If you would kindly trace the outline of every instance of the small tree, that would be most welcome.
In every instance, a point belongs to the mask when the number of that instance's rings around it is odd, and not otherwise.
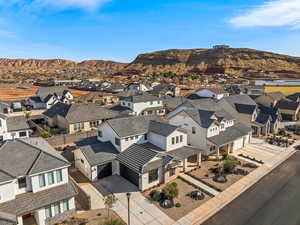
[[[40,133],[40,136],[46,139],[47,138],[48,138],[52,135],[48,134],[50,133],[46,131],[42,131],[44,132]]]
[[[30,112],[26,112],[25,114],[25,118],[28,119],[31,117],[31,113]]]
[[[109,218],[110,222],[112,222],[112,218],[110,216],[109,212],[112,207],[113,207],[117,200],[114,194],[110,194],[105,197],[104,198],[104,203],[107,209],[107,217]]]
[[[172,200],[177,197],[178,197],[179,191],[176,183],[174,182],[171,183],[166,185],[162,190],[163,193]]]
[[[236,167],[239,163],[237,160],[229,159],[228,159],[224,161],[223,167],[224,171],[229,172],[229,173],[233,172]]]

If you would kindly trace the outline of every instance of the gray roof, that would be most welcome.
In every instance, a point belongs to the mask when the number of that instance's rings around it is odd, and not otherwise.
[[[17,116],[13,117],[7,117],[6,122],[7,120],[7,126],[8,132],[23,130],[27,130],[30,129],[30,128],[26,119],[24,116]]]
[[[17,139],[10,141],[5,142],[0,149],[0,159],[1,171],[6,174],[15,178],[39,173],[59,168],[66,167],[70,165],[68,161],[55,150],[48,142],[41,138],[25,138],[23,139]]]
[[[28,100],[30,100],[35,103],[43,103],[42,99],[38,96],[32,96],[28,98],[30,99]]]
[[[128,101],[134,103],[144,102],[155,101],[160,100],[161,99],[157,97],[147,93],[143,92],[141,93],[139,93],[136,95],[129,96],[124,98],[125,101]]]
[[[0,210],[0,224],[3,225],[13,225],[17,224],[17,222],[16,215],[8,213],[2,212]]]
[[[168,136],[176,130],[180,129],[180,131],[185,132],[183,129],[181,129],[177,126],[172,125],[165,122],[156,121],[152,120],[149,124],[149,131],[160,135],[166,137]]]
[[[148,132],[149,128],[149,124],[150,120],[158,119],[156,118],[158,117],[150,116],[136,116],[132,117],[118,118],[106,121],[116,133],[119,137],[126,137],[135,135],[140,134],[144,134]]]
[[[251,114],[252,114],[255,109],[256,109],[257,105],[255,101],[247,95],[232,95],[221,99],[221,101],[219,102],[225,101],[233,107],[238,113]]]
[[[97,120],[110,119],[114,118],[118,116],[118,113],[101,106],[94,103],[77,103],[69,105],[67,104],[61,103],[57,103],[49,109],[43,113],[46,116],[51,118],[57,116],[55,115],[59,115],[66,118],[67,121],[71,124],[81,122],[92,121]]]
[[[157,168],[163,165],[165,165],[172,160],[172,156],[162,154],[154,150],[148,146],[144,145],[136,144],[131,145],[129,148],[117,155],[117,158],[120,162],[133,170],[138,173],[144,173],[152,169]],[[157,157],[160,158],[157,160],[153,160]]]
[[[168,152],[168,154],[175,158],[175,159],[182,160],[199,153],[204,152],[204,150],[197,148],[189,146],[186,146],[179,148]]]
[[[68,87],[62,86],[52,86],[50,87],[42,87],[38,89],[37,94],[42,97],[45,97],[51,94],[55,94],[62,95],[67,91],[68,91]]]
[[[14,177],[5,172],[0,169],[0,183],[10,181],[14,179]]]
[[[81,152],[82,152],[87,160],[91,166],[100,165],[107,162],[111,161],[115,159],[117,154],[119,153],[115,148],[110,142],[99,142],[99,143],[91,145],[84,146],[80,147]]]
[[[56,202],[73,197],[78,193],[76,189],[70,181],[69,183],[61,185],[45,190],[33,193],[34,192],[28,192],[23,194],[17,195],[15,200],[13,200],[0,204],[0,211],[3,212],[12,214],[17,216],[25,214],[41,208],[49,205]]]
[[[231,127],[229,127],[224,131],[220,132],[220,134],[212,137],[208,138],[207,139],[214,144],[219,147],[229,143],[237,139],[246,135],[252,131],[252,129],[240,123],[238,123]]]

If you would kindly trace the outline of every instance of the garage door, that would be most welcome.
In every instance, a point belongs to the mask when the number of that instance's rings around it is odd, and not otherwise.
[[[234,146],[233,150],[237,150],[243,148],[243,138],[239,138],[241,139],[236,139],[238,140],[234,141]]]
[[[139,174],[134,171],[131,169],[122,164],[120,164],[120,175],[129,181],[137,186],[139,186]]]
[[[103,165],[101,165],[97,166],[98,179],[105,178],[103,177],[111,176],[112,174],[112,164],[111,162]]]

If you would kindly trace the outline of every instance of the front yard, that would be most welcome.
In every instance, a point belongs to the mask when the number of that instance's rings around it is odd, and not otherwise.
[[[198,190],[200,190],[195,187],[180,179],[181,178],[177,178],[173,181],[169,183],[173,183],[173,182],[177,184],[178,192],[178,197],[174,199],[174,203],[180,203],[180,207],[175,206],[171,208],[162,208],[159,203],[159,202],[151,200],[150,193],[154,190],[162,190],[167,184],[162,185],[156,188],[146,191],[143,193],[145,197],[151,201],[162,211],[170,217],[175,221],[183,217],[192,211],[211,198],[211,197],[203,193],[204,195],[204,199],[202,200],[195,200],[190,197],[189,194],[194,191]]]
[[[219,191],[223,191],[239,180],[245,176],[245,175],[238,174],[232,173],[225,173],[226,178],[227,182],[223,183],[215,181],[214,179],[215,175],[212,171],[213,168],[216,168],[223,165],[223,161],[217,162],[219,161],[202,161],[201,166],[202,167],[188,173],[190,175],[195,178],[195,179],[200,180],[210,186]],[[240,165],[236,166],[235,170],[240,169],[248,172],[245,173],[251,173],[256,168],[251,168],[247,166],[248,162],[239,159]]]

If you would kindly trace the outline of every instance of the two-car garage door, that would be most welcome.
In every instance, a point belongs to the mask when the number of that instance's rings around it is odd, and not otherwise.
[[[129,181],[137,186],[139,186],[139,174],[134,171],[126,166],[124,164],[120,163],[120,175]]]

